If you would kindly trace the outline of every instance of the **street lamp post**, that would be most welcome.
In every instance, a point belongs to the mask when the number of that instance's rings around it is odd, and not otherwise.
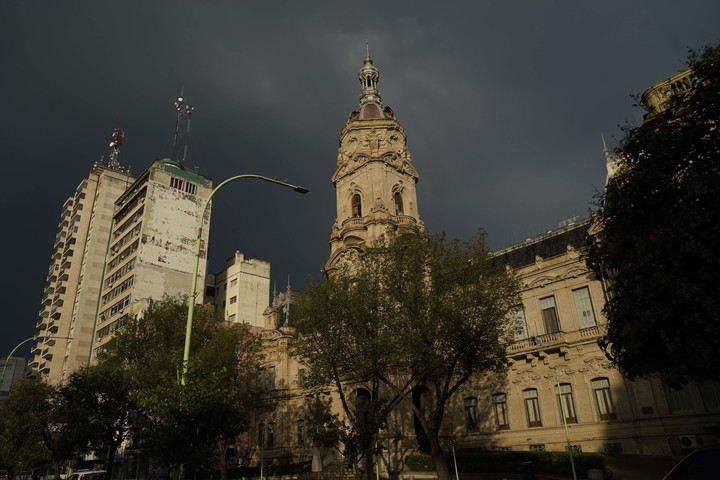
[[[276,179],[254,174],[243,174],[228,178],[216,186],[211,192],[204,204],[198,225],[194,259],[194,266],[192,278],[190,295],[188,301],[188,308],[182,370],[181,383],[185,385],[189,361],[191,334],[194,310],[197,296],[197,281],[201,249],[201,241],[204,219],[208,208],[213,197],[218,190],[231,182],[242,179],[256,179],[273,183],[289,188],[298,193],[305,194],[309,192],[307,188]]]
[[[3,382],[5,377],[6,368],[10,358],[12,357],[16,350],[24,344],[31,341],[41,339],[62,339],[71,340],[73,337],[53,336],[33,336],[24,340],[19,343],[14,347],[6,358],[3,367],[2,372],[0,375],[0,386]]]

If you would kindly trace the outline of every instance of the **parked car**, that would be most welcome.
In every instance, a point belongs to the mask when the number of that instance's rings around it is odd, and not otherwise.
[[[692,452],[682,459],[664,478],[664,480],[717,480],[720,470],[720,445],[716,445],[699,449]]]
[[[70,475],[66,477],[66,480],[105,480],[106,476],[106,472],[103,470],[97,470],[93,471],[87,471],[75,472]]]

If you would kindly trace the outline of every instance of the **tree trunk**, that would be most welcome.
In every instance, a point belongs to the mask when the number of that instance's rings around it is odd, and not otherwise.
[[[433,434],[428,437],[430,448],[430,453],[434,463],[436,472],[439,480],[450,480],[450,477],[444,453],[439,443],[437,434]]]
[[[219,444],[218,451],[219,449],[219,456],[218,460],[221,480],[229,480],[228,467],[227,455],[228,445],[228,441],[223,438],[218,442]]]
[[[107,480],[111,480],[113,477],[113,472],[114,466],[115,456],[117,452],[118,445],[116,442],[112,442],[108,448],[107,456],[105,464],[105,469],[106,473],[105,477]]]

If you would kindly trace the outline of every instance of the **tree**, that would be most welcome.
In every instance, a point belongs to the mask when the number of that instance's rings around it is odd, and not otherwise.
[[[127,436],[132,424],[132,419],[138,409],[134,395],[136,387],[126,369],[119,368],[108,361],[81,368],[72,373],[67,382],[59,388],[59,394],[68,413],[68,422],[73,425],[81,425],[86,439],[85,448],[105,455],[105,467],[108,477],[112,477],[116,454],[118,449]]]
[[[600,197],[600,207],[595,216],[596,224],[594,240],[588,255],[588,265],[607,280],[608,296],[604,312],[608,320],[607,334],[599,341],[607,356],[629,377],[661,374],[670,385],[677,386],[690,380],[720,380],[720,365],[716,353],[720,348],[720,181],[720,50],[716,45],[689,54],[690,88],[673,88],[662,111],[652,111],[640,127],[627,127],[616,151],[620,167]]]
[[[84,424],[74,421],[75,412],[65,403],[57,388],[44,382],[30,380],[19,384],[12,389],[7,399],[0,404],[0,462],[9,470],[30,468],[42,462],[52,461],[56,480],[60,479],[60,466],[62,462],[72,460],[74,456],[87,451],[87,437]]]
[[[182,299],[166,297],[161,300],[152,302],[141,317],[127,319],[106,353],[101,356],[100,363],[123,374],[130,391],[132,409],[126,408],[124,412],[133,414],[132,423],[127,417],[114,425],[133,429],[133,442],[135,446],[148,449],[154,457],[168,464],[185,464],[187,473],[191,474],[196,467],[211,466],[214,459],[219,461],[223,478],[227,478],[225,459],[227,445],[234,443],[235,436],[246,429],[248,416],[258,401],[257,389],[260,367],[261,339],[251,333],[248,325],[226,322],[215,314],[211,306],[196,307],[191,340],[190,366],[184,386],[179,383],[186,317],[186,305]]]
[[[390,236],[367,250],[354,262],[334,272],[323,281],[313,283],[299,296],[294,323],[296,329],[295,352],[309,368],[308,382],[317,385],[332,385],[338,393],[346,416],[359,438],[359,448],[365,459],[365,473],[370,476],[369,461],[379,430],[384,427],[388,415],[400,402],[412,411],[424,434],[440,480],[447,480],[449,476],[439,437],[447,402],[473,375],[481,373],[502,373],[506,365],[505,349],[514,332],[509,317],[520,302],[518,281],[505,267],[492,259],[481,233],[468,242],[449,241],[443,236],[421,234]]]

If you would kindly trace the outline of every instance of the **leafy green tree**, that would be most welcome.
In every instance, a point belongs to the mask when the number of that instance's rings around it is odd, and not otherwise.
[[[62,463],[73,459],[75,455],[86,452],[88,439],[83,424],[75,421],[74,413],[63,400],[57,388],[44,382],[27,381],[14,386],[5,402],[0,403],[0,459],[8,470],[29,468],[43,462],[52,461],[56,480],[60,479],[60,467]]]
[[[59,387],[59,394],[67,410],[69,423],[82,426],[88,449],[105,455],[105,467],[108,477],[112,477],[115,457],[118,449],[129,433],[132,425],[132,419],[137,410],[137,403],[134,396],[136,388],[126,370],[117,367],[108,362],[100,362],[94,365],[82,368],[72,373],[66,383]]]
[[[640,127],[627,127],[617,150],[619,168],[600,197],[600,207],[596,215],[594,242],[588,255],[588,265],[608,280],[608,297],[604,311],[608,321],[608,330],[600,342],[607,355],[629,378],[660,373],[670,385],[677,386],[690,380],[720,380],[720,364],[716,355],[720,347],[720,178],[720,48],[710,45],[699,52],[690,52],[688,65],[692,72],[690,88],[673,88],[663,110],[651,112]]]
[[[227,444],[234,443],[235,436],[246,429],[248,415],[256,406],[260,396],[256,394],[260,369],[260,339],[251,333],[248,325],[225,322],[208,306],[196,307],[191,340],[190,366],[184,386],[179,383],[187,308],[182,299],[166,297],[159,301],[151,302],[141,318],[128,318],[109,348],[99,362],[117,370],[123,371],[134,401],[135,408],[131,423],[126,418],[122,425],[133,426],[133,444],[147,449],[158,459],[173,465],[184,464],[191,474],[195,468],[211,465],[215,459],[219,461],[223,478],[227,478],[227,469],[224,461]]]
[[[476,373],[501,373],[505,367],[505,348],[512,337],[513,329],[509,320],[511,311],[520,303],[517,279],[491,257],[481,232],[469,242],[449,241],[443,236],[417,235],[391,236],[364,252],[355,262],[335,271],[322,281],[312,283],[299,298],[294,323],[296,330],[295,352],[309,368],[308,382],[312,385],[332,385],[339,394],[345,414],[358,437],[358,446],[365,459],[365,474],[371,476],[370,462],[379,429],[384,427],[389,413],[400,403],[413,411],[425,437],[440,480],[447,480],[449,476],[439,436],[447,402]]]

